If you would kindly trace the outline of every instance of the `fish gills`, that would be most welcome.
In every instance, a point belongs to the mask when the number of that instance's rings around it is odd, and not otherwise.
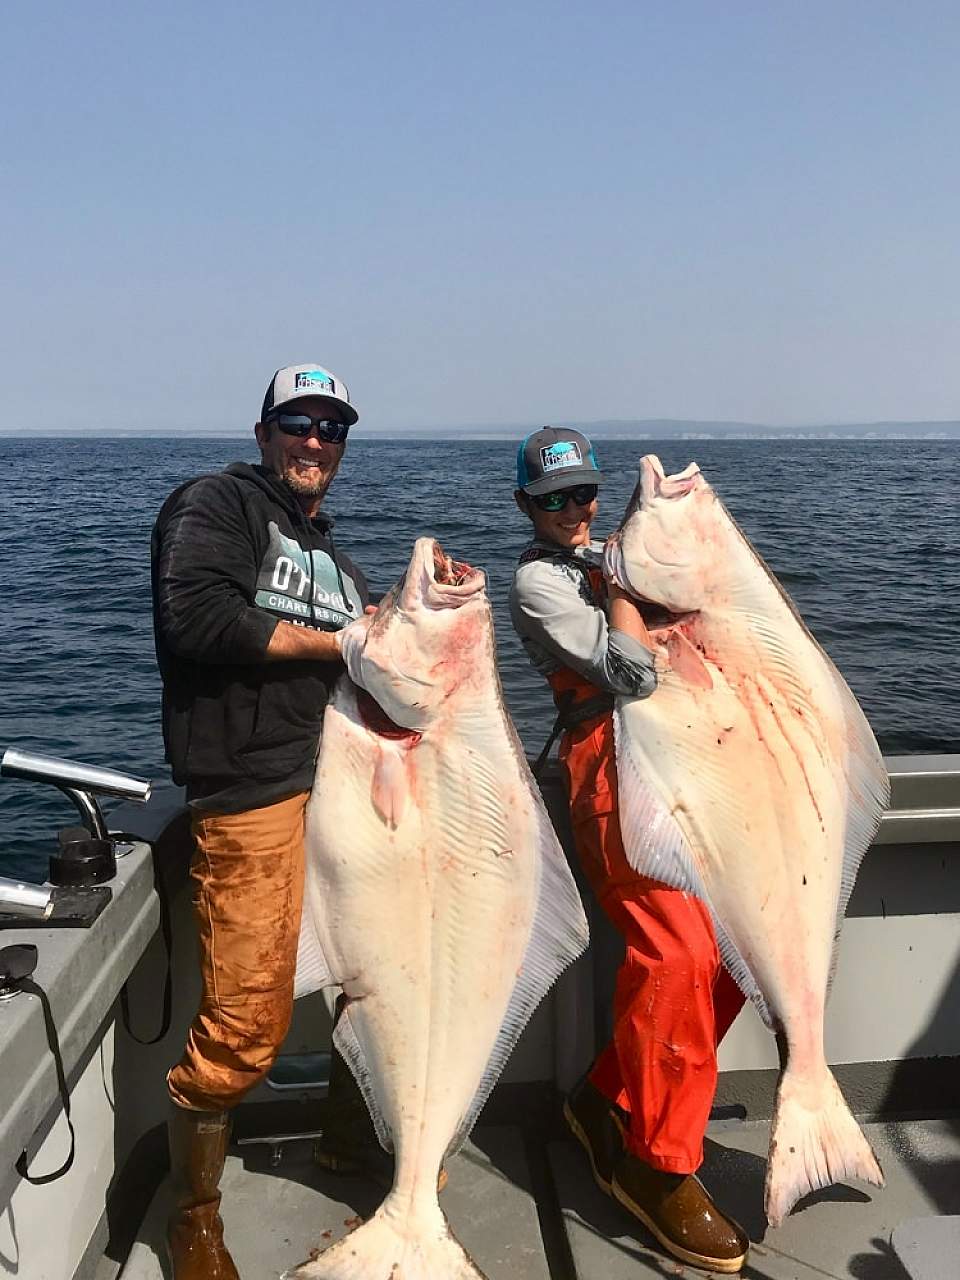
[[[823,1017],[840,928],[858,868],[888,802],[890,789],[878,746],[857,701],[796,610],[695,466],[666,477],[657,457],[642,458],[640,481],[621,527],[607,545],[605,570],[614,582],[660,611],[650,630],[658,646],[658,689],[649,699],[619,699],[615,716],[621,819],[629,861],[639,872],[699,896],[711,911],[723,961],[768,1026],[781,1034],[785,1056],[771,1133],[766,1196],[767,1217],[776,1226],[801,1195],[850,1175],[881,1185],[880,1165],[843,1099],[823,1055]]]

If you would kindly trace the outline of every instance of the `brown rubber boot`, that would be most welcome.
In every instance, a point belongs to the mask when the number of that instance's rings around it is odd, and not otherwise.
[[[585,1076],[565,1100],[563,1108],[564,1119],[572,1133],[584,1148],[589,1158],[595,1181],[606,1194],[612,1194],[612,1179],[614,1168],[625,1152],[623,1137],[623,1122],[618,1115],[619,1111]]]
[[[612,1178],[613,1196],[648,1228],[667,1252],[684,1263],[709,1271],[730,1274],[738,1274],[746,1260],[750,1241],[738,1224],[720,1211],[695,1175],[674,1174],[658,1170],[628,1152],[617,1165]]]
[[[223,1225],[218,1211],[221,1198],[219,1185],[225,1162],[229,1133],[229,1113],[193,1111],[174,1105],[168,1128],[174,1207],[168,1222],[168,1243],[174,1280],[239,1280],[239,1274],[223,1242]]]
[[[334,1046],[331,1057],[330,1077],[322,1136],[314,1147],[314,1161],[322,1167],[339,1174],[366,1177],[388,1192],[393,1187],[394,1157],[381,1146],[366,1103],[349,1067]],[[438,1191],[442,1190],[447,1181],[446,1170],[441,1168],[438,1178]]]

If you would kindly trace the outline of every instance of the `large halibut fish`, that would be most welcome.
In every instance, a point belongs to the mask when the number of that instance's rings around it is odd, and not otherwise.
[[[496,667],[491,613],[482,572],[451,561],[431,538],[420,538],[402,582],[384,599],[366,632],[354,627],[344,637],[346,670],[326,711],[315,784],[306,819],[307,886],[298,974],[299,991],[338,984],[349,999],[334,1035],[370,1107],[382,1143],[396,1155],[394,1186],[373,1218],[292,1275],[301,1280],[473,1280],[481,1274],[449,1231],[436,1194],[441,1161],[464,1141],[530,1014],[561,971],[585,949],[589,937],[580,897],[502,701]]]
[[[845,1102],[825,1059],[823,1018],[839,933],[856,874],[889,799],[888,779],[877,744],[859,704],[833,664],[810,634],[788,598],[694,464],[668,477],[656,456],[641,459],[639,483],[621,527],[606,544],[606,573],[627,592],[666,611],[651,633],[663,647],[658,689],[649,699],[619,699],[615,715],[621,820],[627,856],[638,871],[701,897],[712,913],[723,961],[768,1026],[778,1034],[782,1064],[769,1150],[765,1202],[768,1221],[777,1226],[803,1194],[852,1175],[882,1185],[880,1165]]]

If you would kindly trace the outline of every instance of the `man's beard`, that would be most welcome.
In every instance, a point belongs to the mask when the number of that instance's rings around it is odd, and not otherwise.
[[[333,474],[326,471],[317,479],[311,479],[306,476],[300,475],[296,468],[291,466],[284,471],[282,478],[286,486],[296,495],[301,496],[323,498],[333,478]]]

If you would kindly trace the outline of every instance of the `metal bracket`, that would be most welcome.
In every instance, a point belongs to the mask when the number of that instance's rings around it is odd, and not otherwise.
[[[269,1167],[276,1168],[282,1163],[284,1147],[287,1143],[298,1141],[310,1141],[316,1144],[323,1135],[323,1129],[310,1131],[258,1136],[239,1139],[236,1145],[240,1147],[249,1146],[265,1146],[269,1148]]]

